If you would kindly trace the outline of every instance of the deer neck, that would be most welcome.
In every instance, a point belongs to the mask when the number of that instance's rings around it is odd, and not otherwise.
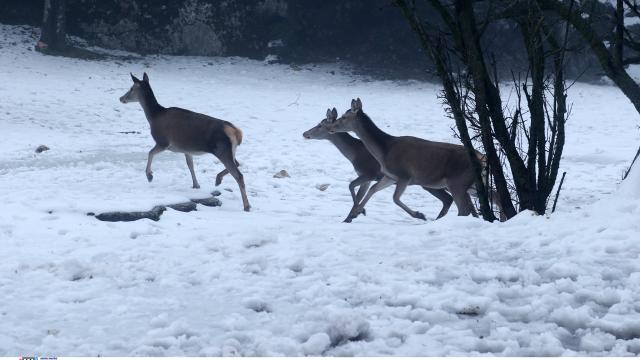
[[[354,131],[367,149],[380,164],[383,163],[384,156],[387,152],[388,144],[393,138],[392,136],[379,129],[367,115],[363,113],[358,114],[358,119],[354,128]]]
[[[157,101],[153,92],[150,86],[147,92],[146,90],[142,99],[140,99],[140,103],[144,111],[145,115],[149,122],[152,122],[154,116],[158,114],[162,110],[164,109]]]
[[[336,133],[331,135],[327,138],[330,142],[336,146],[337,148],[347,159],[352,160],[355,158],[357,145],[358,140],[346,133]]]

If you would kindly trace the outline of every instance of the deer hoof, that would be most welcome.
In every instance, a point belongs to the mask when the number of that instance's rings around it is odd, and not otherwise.
[[[153,174],[152,172],[148,172],[147,171],[146,176],[148,180],[148,182],[152,182],[153,178]]]
[[[245,212],[250,212],[250,208],[252,207],[249,206],[245,206],[244,209]]]
[[[200,185],[198,184],[194,184],[193,187],[195,189],[199,189],[200,187]]]
[[[345,220],[342,221],[345,223],[351,223],[353,219],[357,217],[359,213],[354,213],[352,210],[345,219]]]
[[[366,209],[363,208],[361,212],[362,215],[366,216],[367,214],[366,213]]]
[[[222,178],[220,177],[216,177],[215,186],[219,186],[221,184],[222,180]]]
[[[425,215],[421,213],[416,211],[414,215],[415,218],[421,219],[426,221],[426,219]]]

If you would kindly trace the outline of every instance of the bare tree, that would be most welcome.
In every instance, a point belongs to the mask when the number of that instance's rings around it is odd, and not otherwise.
[[[626,26],[624,19],[630,17],[640,19],[640,5],[637,0],[616,0],[612,16],[614,24],[614,30],[611,38],[607,38],[597,31],[591,20],[596,15],[586,1],[577,1],[570,4],[561,0],[536,0],[541,8],[553,13],[569,22],[588,44],[606,74],[631,102],[640,114],[640,87],[627,72],[626,66],[630,64],[640,64],[640,40],[638,35],[630,26]],[[640,153],[639,147],[629,169],[633,166]]]
[[[422,46],[435,65],[444,88],[443,95],[450,114],[454,118],[461,141],[471,154],[474,148],[474,140],[478,139],[487,157],[493,182],[505,215],[508,219],[516,214],[515,199],[518,210],[530,209],[544,215],[557,176],[565,137],[565,123],[567,118],[566,89],[563,67],[567,45],[566,34],[559,30],[559,24],[548,19],[534,0],[500,0],[477,2],[470,0],[426,0],[420,9],[413,0],[394,0],[418,37]],[[521,99],[510,114],[508,101],[504,101],[501,94],[496,63],[486,53],[481,38],[486,28],[498,20],[515,22],[522,35],[522,42],[528,55],[528,69],[524,76],[514,76],[515,88]],[[493,214],[487,214],[489,189],[480,182],[478,191],[484,193],[480,198],[480,206],[484,219],[491,220]],[[440,23],[425,23],[420,11],[436,11],[440,16]],[[476,178],[482,178],[479,166],[476,166]]]
[[[65,0],[45,0],[44,2],[43,21],[41,31],[41,36],[36,46],[36,50],[47,52],[60,52],[67,49],[66,34],[66,18],[65,11],[66,7]]]

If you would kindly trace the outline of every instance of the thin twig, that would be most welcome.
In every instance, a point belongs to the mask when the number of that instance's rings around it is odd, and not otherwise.
[[[556,207],[560,191],[564,181],[566,174],[566,172],[563,172],[563,174],[557,190],[554,201],[552,209],[552,213],[555,212]]]
[[[635,156],[631,164],[627,170],[626,171],[624,177],[623,175],[623,180],[625,180],[628,176],[631,170],[634,165],[640,154],[640,147],[639,147]]]
[[[299,92],[297,96],[297,97],[294,102],[291,103],[287,105],[289,107],[293,105],[299,105],[298,101],[300,98],[301,94]]]

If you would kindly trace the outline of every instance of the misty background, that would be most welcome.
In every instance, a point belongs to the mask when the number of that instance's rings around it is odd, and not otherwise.
[[[294,65],[307,63],[338,62],[351,66],[354,72],[389,79],[413,79],[428,80],[433,76],[432,66],[400,11],[387,0],[253,0],[231,1],[199,0],[66,0],[66,30],[69,35],[80,37],[91,45],[146,54],[188,55],[197,56],[238,56]],[[521,35],[512,21],[496,21],[486,28],[483,40],[488,51],[503,68],[526,70],[526,53],[522,47]],[[2,0],[0,4],[0,23],[42,26],[44,0]],[[567,58],[567,77],[586,81],[600,79],[602,71],[592,55],[577,42]],[[595,1],[593,6],[603,8],[592,13],[601,14],[592,20],[603,37],[612,32],[614,25],[612,19],[613,7]],[[428,21],[435,20],[436,15],[428,12],[421,15]],[[502,73],[503,77],[510,78],[510,73]]]

